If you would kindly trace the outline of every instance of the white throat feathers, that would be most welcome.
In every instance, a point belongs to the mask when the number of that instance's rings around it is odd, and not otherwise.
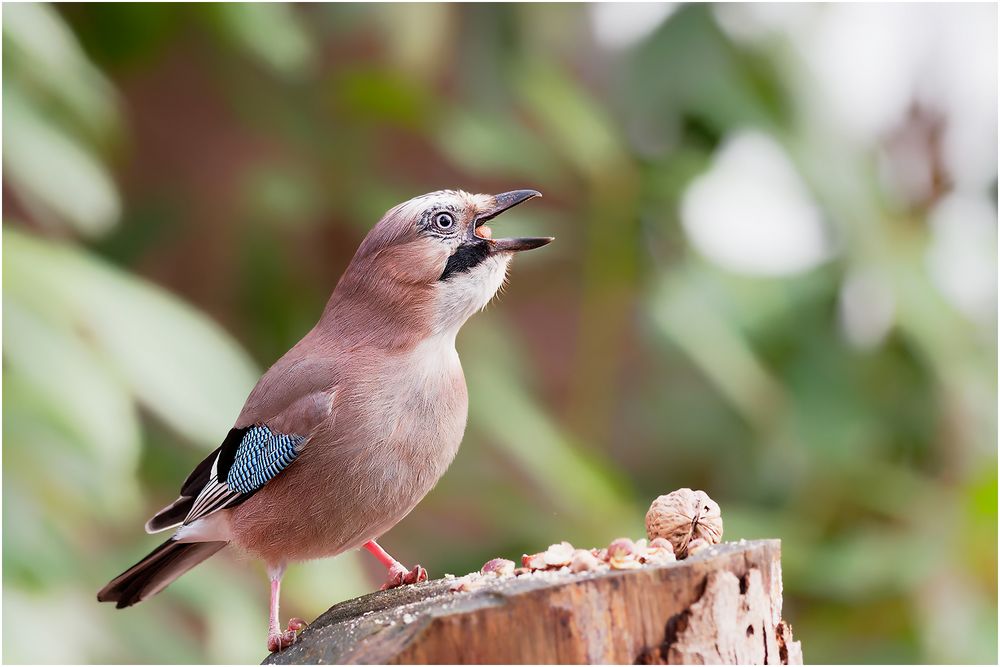
[[[449,333],[454,337],[463,324],[474,314],[484,308],[501,288],[506,278],[507,270],[511,257],[510,253],[500,253],[489,256],[470,268],[453,274],[436,284],[435,333]]]

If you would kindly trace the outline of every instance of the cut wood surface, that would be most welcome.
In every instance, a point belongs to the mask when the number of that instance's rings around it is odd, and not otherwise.
[[[719,544],[673,564],[589,573],[541,572],[487,581],[483,587],[470,592],[452,592],[453,580],[443,579],[376,593],[337,604],[314,621],[293,646],[268,657],[264,664],[559,663],[700,664],[710,663],[802,664],[801,646],[792,639],[790,627],[781,619],[782,589],[779,540]]]

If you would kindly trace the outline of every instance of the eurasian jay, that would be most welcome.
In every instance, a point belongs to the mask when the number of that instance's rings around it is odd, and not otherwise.
[[[374,541],[403,519],[434,486],[456,455],[467,420],[467,390],[455,343],[457,332],[470,316],[488,303],[503,284],[512,254],[548,244],[550,237],[494,239],[486,223],[507,209],[541,194],[533,190],[519,190],[493,196],[446,190],[422,195],[392,208],[368,234],[335,288],[317,324],[261,377],[221,446],[202,461],[183,483],[178,498],[145,523],[148,534],[175,528],[173,536],[100,590],[97,598],[126,608],[154,595],[184,573],[230,544],[264,561],[270,579],[271,593],[268,650],[289,646],[305,623],[294,618],[283,632],[279,623],[280,582],[287,563],[332,556],[363,546],[389,571],[385,588],[426,580],[426,571],[418,565],[408,570]]]

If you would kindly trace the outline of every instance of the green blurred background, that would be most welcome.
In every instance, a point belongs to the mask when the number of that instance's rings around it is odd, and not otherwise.
[[[494,556],[516,557],[564,538],[585,547],[643,533],[644,511],[654,496],[684,486],[704,489],[722,505],[727,539],[775,537],[783,539],[785,610],[809,662],[995,662],[997,658],[997,19],[995,6],[423,5],[98,5],[8,5],[3,8],[3,660],[10,662],[257,662],[264,656],[267,586],[261,566],[230,554],[214,558],[144,605],[122,612],[95,602],[97,588],[160,541],[141,532],[144,519],[173,497],[183,477],[227,432],[256,376],[309,329],[361,238],[389,206],[426,191],[454,187],[483,192],[537,187],[546,197],[505,217],[502,233],[552,233],[558,242],[517,259],[506,294],[469,323],[457,340],[470,388],[470,420],[461,453],[440,485],[383,543],[405,563],[421,562],[435,575],[468,572]],[[370,591],[383,577],[373,558],[353,553],[289,568],[281,611],[311,619],[339,600]]]

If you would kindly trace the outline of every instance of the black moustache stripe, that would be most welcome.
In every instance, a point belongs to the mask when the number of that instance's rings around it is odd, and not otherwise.
[[[449,257],[443,272],[439,280],[446,280],[453,275],[471,270],[473,268],[485,260],[490,254],[488,243],[484,241],[477,242],[465,243],[459,246],[455,252]]]

